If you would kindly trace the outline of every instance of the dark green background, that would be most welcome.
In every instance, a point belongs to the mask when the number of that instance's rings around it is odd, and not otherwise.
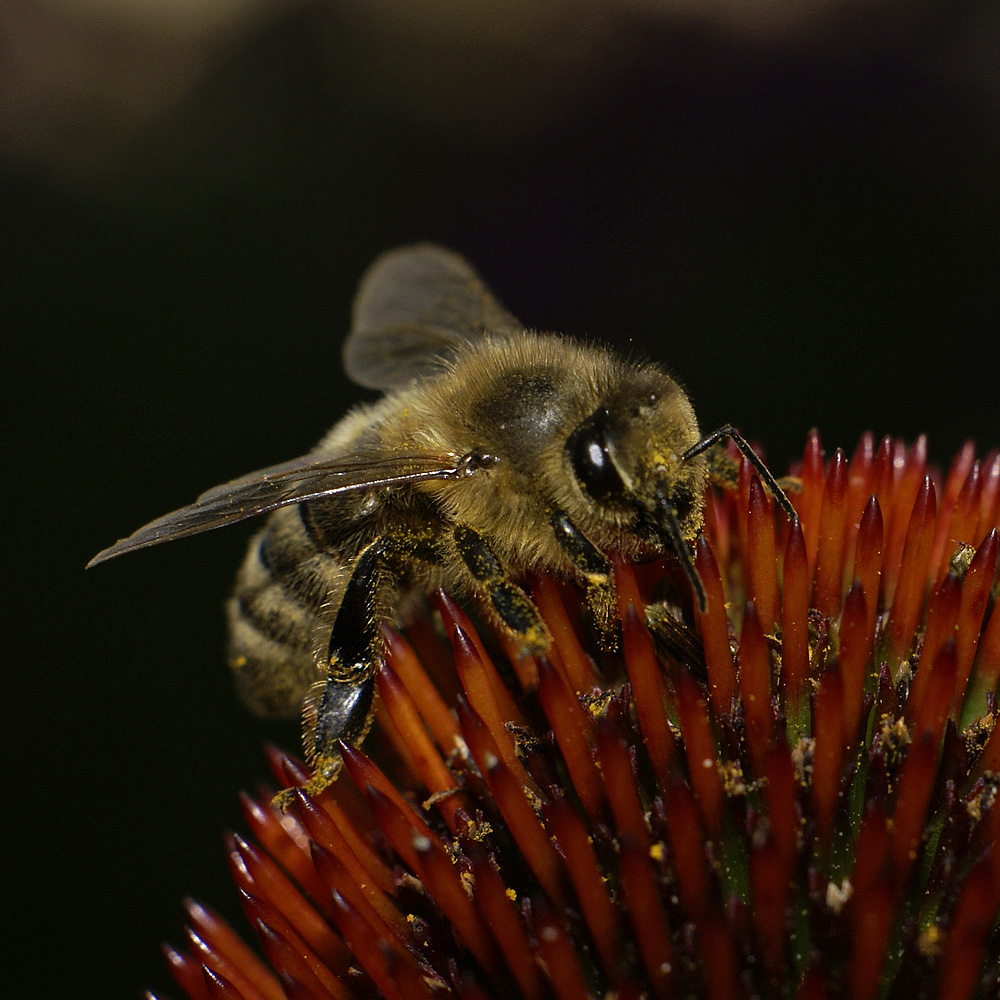
[[[808,428],[819,425],[826,445],[852,448],[862,430],[930,438],[931,457],[943,463],[970,434],[983,449],[1000,444],[997,331],[1000,212],[997,90],[986,73],[961,74],[965,48],[986,5],[967,7],[964,21],[911,5],[874,23],[842,23],[769,45],[703,27],[623,25],[615,65],[580,100],[532,128],[446,127],[408,116],[361,84],[366,43],[305,11],[287,17],[217,68],[202,88],[84,183],[8,162],[2,176],[4,436],[7,465],[5,633],[6,826],[18,836],[6,859],[5,904],[19,926],[14,947],[33,996],[138,996],[144,986],[177,996],[155,950],[161,938],[181,942],[180,896],[188,892],[242,920],[225,872],[220,830],[242,826],[234,793],[264,775],[263,740],[296,744],[296,730],[251,721],[235,700],[222,659],[222,603],[249,533],[243,527],[137,555],[84,574],[83,563],[109,542],[222,480],[303,452],[363,393],[342,381],[338,356],[355,282],[378,251],[415,238],[444,241],[474,260],[509,307],[529,324],[628,344],[665,362],[688,389],[706,430],[731,420],[761,441],[778,470],[799,451]]]

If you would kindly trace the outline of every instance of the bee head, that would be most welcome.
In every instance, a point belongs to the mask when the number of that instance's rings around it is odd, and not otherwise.
[[[636,370],[570,433],[564,449],[575,479],[593,511],[607,523],[622,527],[652,547],[676,553],[683,563],[691,562],[686,543],[695,540],[703,524],[702,495],[707,475],[703,455],[683,459],[685,452],[699,441],[698,425],[690,402],[676,383],[657,368]]]

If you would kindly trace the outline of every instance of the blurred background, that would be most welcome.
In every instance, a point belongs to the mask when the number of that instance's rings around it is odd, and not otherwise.
[[[266,738],[297,750],[297,729],[253,721],[235,700],[224,664],[222,606],[250,529],[234,528],[82,572],[87,559],[110,542],[223,480],[304,452],[364,392],[344,382],[338,356],[358,275],[378,252],[405,241],[430,238],[462,250],[528,325],[605,339],[664,361],[688,389],[706,430],[731,420],[760,442],[779,471],[800,451],[808,429],[819,426],[826,446],[852,449],[861,431],[928,438],[931,459],[944,464],[969,435],[983,452],[1000,443],[998,320],[1000,245],[1000,7],[986,0],[964,3],[737,0],[529,0],[492,4],[444,0],[6,0],[0,8],[0,264],[5,443],[12,475],[5,542],[7,826],[16,834],[4,886],[17,926],[8,967],[30,996],[139,997],[144,987],[177,997],[156,948],[163,938],[182,944],[180,897],[190,892],[245,926],[226,873],[220,830],[243,828],[235,793],[262,779]]]

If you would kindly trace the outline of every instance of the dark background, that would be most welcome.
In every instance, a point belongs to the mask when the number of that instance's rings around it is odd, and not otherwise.
[[[2,163],[4,441],[7,457],[5,647],[6,823],[17,837],[5,861],[5,907],[18,923],[6,973],[24,971],[21,994],[138,997],[143,987],[178,996],[156,952],[161,938],[182,943],[180,897],[189,892],[244,924],[226,875],[220,830],[243,826],[234,794],[264,776],[263,741],[297,747],[297,731],[250,720],[235,699],[223,661],[222,603],[249,532],[240,527],[83,571],[87,558],[120,536],[220,481],[303,452],[363,393],[343,382],[338,354],[357,277],[377,252],[410,239],[436,239],[464,252],[526,323],[630,345],[665,362],[688,389],[706,430],[731,420],[764,444],[773,466],[782,470],[817,425],[827,447],[853,447],[861,431],[929,437],[931,458],[943,464],[969,435],[983,451],[999,444],[997,338],[1000,224],[996,7],[972,2],[957,16],[932,6],[888,4],[863,19],[850,7],[794,30],[750,31],[742,24],[633,16],[599,22],[578,55],[484,34],[392,38],[317,4],[285,12],[220,48],[191,88],[137,124],[92,123],[93,105],[68,103],[60,121],[17,126],[85,131],[84,148],[11,143]]]

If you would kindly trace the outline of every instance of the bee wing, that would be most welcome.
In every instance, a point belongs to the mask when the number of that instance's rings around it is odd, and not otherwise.
[[[381,255],[364,274],[354,303],[352,328],[343,348],[345,370],[352,380],[365,387],[385,390],[400,386],[435,370],[454,349],[487,333],[508,337],[525,329],[498,301],[471,265],[461,256],[440,246],[424,243],[400,248]]]
[[[96,555],[88,564],[88,568],[122,554],[238,522],[281,507],[313,499],[359,490],[394,486],[417,481],[457,478],[472,472],[468,462],[453,454],[424,454],[374,459],[340,456],[323,458],[313,454],[255,472],[207,491],[192,504],[153,521]]]

